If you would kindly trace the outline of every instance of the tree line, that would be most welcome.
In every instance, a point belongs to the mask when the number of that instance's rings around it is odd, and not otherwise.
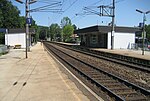
[[[49,35],[51,39],[52,42],[53,40],[56,41],[71,42],[73,41],[71,37],[71,35],[73,35],[74,30],[78,29],[77,28],[76,25],[71,23],[71,19],[67,17],[63,17],[62,21],[61,19],[61,24],[60,25],[56,23],[51,24],[49,27],[49,34],[51,35]]]
[[[60,25],[56,23],[52,23],[49,27],[45,27],[43,26],[39,27],[40,31],[39,29],[39,39],[44,40],[48,40],[46,39],[50,38],[50,41],[59,41],[68,42],[72,42],[74,41],[72,37],[70,37],[74,34],[73,33],[75,29],[76,31],[77,27],[76,25],[71,23],[71,19],[68,17],[63,17],[62,21],[61,19],[61,23]]]
[[[50,40],[61,41],[59,40],[64,41],[69,41],[70,39],[71,33],[72,35],[75,28],[76,30],[76,26],[74,25],[72,25],[71,21],[68,17],[64,17],[61,21],[61,25],[60,25],[56,23],[51,24],[49,27],[41,26],[37,26],[34,20],[32,22],[32,26],[31,24],[30,28],[34,28],[36,31],[36,40],[45,40],[45,39],[50,37],[52,39]],[[26,21],[24,16],[19,16],[20,12],[17,7],[13,5],[11,1],[7,0],[0,0],[0,28],[8,28],[6,29],[15,28],[25,28]],[[5,42],[5,33],[0,33],[0,44],[4,44]]]
[[[45,39],[50,38],[51,41],[58,41],[71,42],[72,40],[71,36],[73,33],[73,31],[77,29],[76,25],[74,24],[72,24],[71,19],[67,17],[65,17],[61,20],[61,24],[54,23],[47,27],[43,26],[37,26],[34,20],[33,21],[31,26],[30,27],[30,28],[34,28],[36,31],[36,40],[47,40]],[[13,28],[25,28],[26,21],[24,16],[19,16],[20,12],[17,7],[13,5],[11,1],[7,0],[0,0],[0,28],[8,28],[6,29]],[[146,36],[149,41],[150,39],[150,25],[146,25],[145,28],[147,34]],[[0,44],[4,44],[5,40],[5,33],[0,33]]]

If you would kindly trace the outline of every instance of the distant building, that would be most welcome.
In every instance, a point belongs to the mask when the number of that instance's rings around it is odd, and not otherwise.
[[[5,45],[13,46],[17,45],[21,45],[21,48],[25,48],[26,46],[26,40],[25,33],[25,29],[8,29],[8,33],[5,34]],[[28,32],[30,32],[29,36],[31,36],[29,38],[30,42],[30,46],[33,41],[34,41],[35,31],[34,29],[30,29],[30,31]]]
[[[93,27],[89,27],[81,29],[76,30],[74,33],[79,35],[81,39],[81,41],[80,45],[93,48],[102,48],[111,49],[111,26],[91,26]],[[115,27],[114,40],[114,49],[119,49],[124,48],[122,49],[127,49],[131,48],[131,44],[134,44],[135,42],[135,32],[139,30],[138,28],[130,27],[121,27],[117,26]]]

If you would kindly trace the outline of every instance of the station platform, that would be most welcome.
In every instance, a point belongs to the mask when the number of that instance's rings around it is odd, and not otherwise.
[[[149,50],[145,51],[144,50],[144,55],[142,55],[142,50],[138,50],[126,49],[116,49],[110,50],[112,49],[97,48],[90,48],[88,49],[93,50],[105,52],[112,53],[120,55],[128,56],[142,59],[150,60],[150,50],[148,51]],[[61,42],[55,42],[57,43],[64,44],[65,45],[69,45],[67,46],[72,45],[78,45],[80,44],[67,43]]]
[[[89,101],[88,97],[84,95],[82,91],[80,91],[78,87],[69,79],[67,75],[62,72],[57,65],[56,61],[45,51],[42,44],[41,43],[37,43],[36,45],[31,48],[31,52],[28,52],[28,57],[26,60],[25,55],[25,49],[11,49],[9,53],[5,55],[0,56],[0,101]]]
[[[150,60],[150,51],[144,51],[144,55],[142,55],[142,50],[136,50],[122,49],[113,49],[115,50],[107,49],[93,48],[90,49],[93,50],[105,52],[117,54],[127,56],[138,58],[143,59]]]

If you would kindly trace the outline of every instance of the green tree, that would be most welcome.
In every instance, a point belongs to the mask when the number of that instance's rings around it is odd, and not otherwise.
[[[20,24],[18,23],[20,23],[18,19],[19,19],[19,16],[20,12],[17,7],[12,5],[11,1],[5,0],[0,0],[0,28],[16,28],[20,27]],[[5,34],[4,33],[0,33],[0,41],[1,39],[0,44],[4,44],[5,38]]]
[[[63,17],[63,19],[61,21],[62,33],[61,37],[62,36],[63,41],[69,40],[70,36],[69,37],[70,33],[70,30],[68,34],[66,28],[68,29],[69,27],[69,30],[73,28],[72,26],[71,19],[68,17]]]
[[[73,26],[69,25],[66,25],[63,29],[63,38],[65,42],[69,41],[70,39],[71,34],[72,35],[74,30]]]
[[[77,26],[75,24],[71,25],[73,26],[74,30],[77,30]]]
[[[3,27],[3,22],[2,24],[3,20],[2,11],[0,8],[0,27]]]
[[[68,17],[63,17],[63,19],[61,21],[61,27],[63,28],[68,25],[71,25],[71,19]]]
[[[150,40],[150,25],[146,25],[145,28],[147,36],[147,39]]]
[[[20,27],[18,28],[25,28],[26,24],[26,18],[24,16],[20,16],[19,19],[19,25]],[[32,20],[32,24],[28,26],[31,28],[37,28],[37,25],[35,20],[33,18]]]
[[[39,38],[38,28],[38,24],[37,26],[36,21],[35,22],[33,18],[32,20],[32,24],[29,26],[30,28],[35,30],[35,34],[32,35],[33,37],[34,42],[37,42]],[[24,21],[25,21],[25,20],[24,19]]]
[[[60,41],[61,35],[61,30],[60,26],[56,23],[55,24],[51,24],[50,27],[50,33],[51,41],[54,40],[58,39],[58,41]]]
[[[39,39],[42,40],[46,40],[46,35],[48,28],[49,27],[40,26],[39,29]]]
[[[20,16],[19,19],[20,24],[19,22],[20,26],[19,24],[20,28],[25,28],[26,24],[25,17],[24,16]]]
[[[11,1],[5,0],[0,0],[0,11],[1,13],[0,14],[1,18],[0,16],[1,23],[2,23],[0,27],[7,28],[16,28],[20,27],[19,24],[20,26],[19,22],[20,23],[18,19],[19,19],[19,16],[20,12],[17,7],[12,5]]]
[[[0,44],[5,44],[5,33],[1,33],[0,31]]]

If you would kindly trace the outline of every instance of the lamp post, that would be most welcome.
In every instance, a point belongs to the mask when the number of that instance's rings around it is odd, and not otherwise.
[[[25,5],[25,9],[26,15],[25,13],[26,23],[26,32],[25,36],[26,42],[26,58],[28,58],[27,51],[30,51],[30,47],[29,46],[30,42],[28,41],[30,41],[29,36],[29,25],[27,21],[27,20],[29,16],[29,4],[35,3],[37,1],[35,0],[26,0]],[[25,3],[21,0],[15,0],[18,2],[22,4]]]
[[[146,12],[144,12],[140,10],[136,9],[136,11],[143,14],[143,24],[142,33],[143,31],[142,38],[143,36],[142,41],[142,55],[144,55],[144,49],[145,37],[145,24],[146,18],[146,14],[150,13],[150,10]]]

